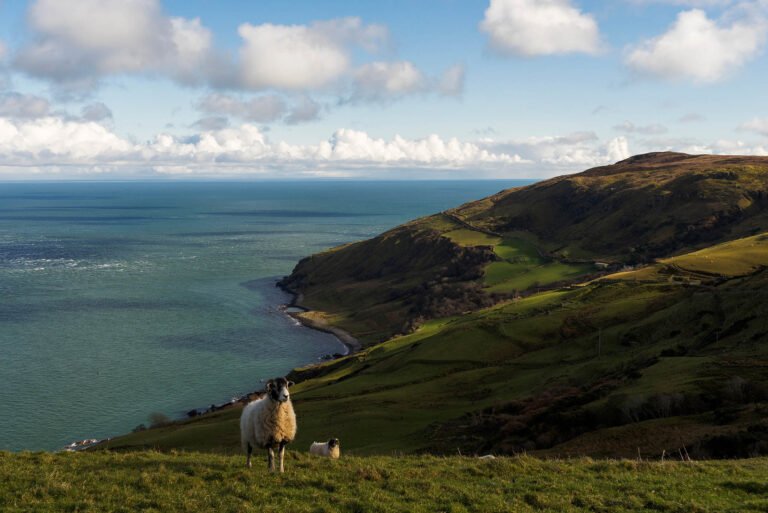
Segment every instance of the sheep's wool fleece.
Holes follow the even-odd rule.
[[[277,403],[266,397],[252,402],[244,407],[241,417],[241,438],[243,443],[250,442],[252,446],[266,448],[281,442],[292,442],[296,434],[296,419],[291,400],[284,403]]]
[[[340,449],[338,445],[332,448],[330,448],[327,442],[323,443],[314,442],[310,447],[309,454],[328,457],[332,459],[339,459],[340,455]]]

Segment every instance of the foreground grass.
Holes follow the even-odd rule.
[[[285,475],[269,475],[261,465],[249,470],[243,467],[243,458],[209,454],[140,452],[136,453],[14,454],[0,453],[0,510],[4,512],[115,511],[164,511],[322,512],[547,511],[569,512],[588,511],[623,512],[648,511],[693,512],[733,512],[768,511],[768,459],[683,463],[679,462],[653,463],[628,460],[596,461],[589,459],[543,460],[527,457],[498,458],[490,461],[461,457],[350,457],[337,461],[321,460],[291,451]]]

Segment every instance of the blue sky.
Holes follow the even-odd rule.
[[[0,2],[0,179],[233,178],[439,178],[542,177],[578,171],[649,151],[671,150],[698,153],[768,154],[767,44],[768,40],[768,0],[579,0],[261,1],[59,0],[7,1]]]

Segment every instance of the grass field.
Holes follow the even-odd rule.
[[[732,279],[713,286],[686,287],[671,283],[667,274],[654,270],[649,281],[613,277],[571,288],[540,293],[464,315],[429,321],[411,334],[396,337],[348,357],[306,370],[320,375],[298,384],[293,395],[300,424],[296,447],[306,449],[312,441],[340,437],[348,454],[367,455],[429,451],[440,453],[525,450],[532,454],[626,456],[636,455],[639,448],[644,456],[657,457],[664,451],[693,446],[715,436],[736,437],[768,428],[764,413],[768,407],[758,391],[767,386],[768,355],[760,342],[767,334],[768,274],[764,272]],[[105,446],[120,449],[177,449],[231,453],[239,452],[237,408],[178,424],[116,438]],[[724,394],[734,381],[757,391],[758,396]],[[749,257],[749,266],[768,265],[768,251]],[[742,269],[727,259],[717,275]],[[739,244],[727,243],[729,253],[740,254]],[[749,238],[740,242],[746,249],[756,242]],[[728,421],[719,420],[725,410]],[[674,263],[657,264],[664,269]],[[714,247],[711,254],[725,249]]]
[[[426,456],[394,457],[343,457],[339,462],[315,458],[288,450],[287,471],[284,475],[270,474],[260,465],[245,470],[242,457],[192,453],[44,453],[0,454],[0,510],[5,513],[48,512],[199,512],[203,511],[268,513],[377,512],[648,512],[748,513],[768,511],[768,459],[713,462],[641,462],[634,460],[541,460],[525,456],[483,460],[456,456],[443,458]]]
[[[551,284],[574,279],[594,271],[595,267],[589,264],[575,264],[560,262],[541,256],[536,246],[528,238],[511,236],[497,237],[478,231],[462,228],[443,233],[444,236],[463,246],[492,246],[494,253],[502,260],[493,262],[486,266],[482,282],[489,292],[500,293],[522,292],[532,288],[543,287]]]

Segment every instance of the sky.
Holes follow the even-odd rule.
[[[768,155],[768,0],[381,0],[374,2],[331,0],[0,0],[0,180],[249,179],[440,179],[541,178],[575,172],[651,151]]]

